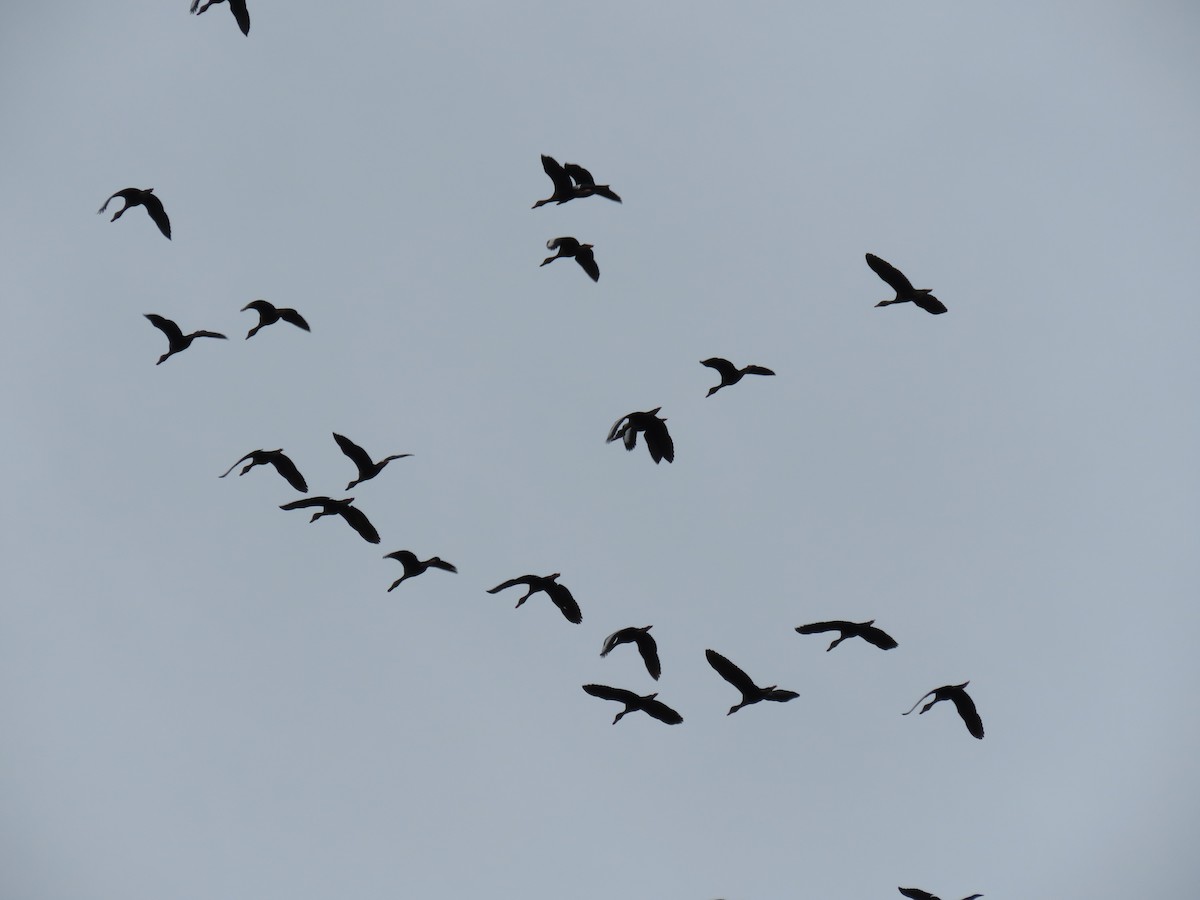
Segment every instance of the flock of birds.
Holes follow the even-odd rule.
[[[660,407],[624,415],[609,428],[607,442],[621,441],[632,452],[640,433],[653,462],[674,461],[675,448]],[[551,196],[533,203],[533,208],[596,196],[621,204],[621,199],[609,185],[598,185],[589,171],[575,163],[559,164],[553,157],[541,155],[542,167],[554,186]],[[734,662],[711,648],[704,652],[711,668],[741,694],[741,700],[728,709],[727,716],[764,701],[784,703],[800,695],[775,684],[760,686]],[[487,590],[491,595],[519,586],[525,590],[515,604],[518,609],[534,594],[543,592],[569,623],[582,624],[581,607],[557,572],[545,576],[529,574],[511,578]],[[314,509],[310,523],[327,516],[338,516],[368,543],[379,544],[382,537],[352,496],[339,499],[315,494],[280,505],[281,510]],[[638,711],[670,726],[684,722],[681,714],[658,698],[658,693],[640,694],[626,689],[595,683],[582,685],[583,691],[596,698],[623,704],[612,723]],[[880,301],[876,307],[908,302],[933,315],[945,313],[948,308],[927,289],[916,289],[901,271],[876,255],[866,253],[866,264],[895,291],[895,298]],[[804,635],[837,632],[827,651],[854,637],[885,651],[897,648],[898,642],[871,621],[861,622],[830,620],[798,626],[795,631]],[[981,740],[984,735],[982,720],[964,683],[938,687],[923,695],[904,715],[909,715],[925,701],[921,715],[943,700],[952,702],[971,736]],[[659,681],[663,670],[651,625],[623,627],[603,640],[600,656],[605,657],[623,644],[634,644],[652,680]],[[281,449],[254,450],[241,457],[219,477],[224,478],[241,464],[240,477],[258,466],[270,465],[296,492],[308,493],[308,483],[294,462]],[[141,205],[166,239],[171,239],[170,219],[154,188],[129,188],[114,192],[97,211],[102,214],[117,197],[124,202],[109,221],[116,221],[128,210]],[[346,436],[333,432],[333,438],[344,455],[354,464],[358,474],[345,486],[348,491],[377,477],[392,461],[412,456],[408,453],[393,454],[377,460]],[[593,245],[567,235],[546,242],[556,254],[543,260],[542,267],[557,259],[573,258],[594,282],[600,278]],[[168,351],[158,358],[156,365],[189,348],[197,338],[227,339],[223,333],[201,330],[185,334],[175,322],[155,313],[145,317],[168,338]],[[404,573],[387,588],[388,592],[433,568],[456,574],[457,566],[436,556],[423,560],[410,550],[400,549],[383,556],[401,564]],[[711,357],[700,362],[717,373],[721,381],[709,389],[706,397],[739,383],[745,375],[774,376],[774,370],[755,364],[739,367],[725,358]],[[241,308],[258,312],[259,322],[245,335],[248,340],[261,329],[281,321],[311,332],[310,326],[299,312],[258,299]],[[193,0],[190,12],[199,15],[216,3],[227,2],[242,33],[249,35],[249,16],[245,0]],[[910,900],[939,900],[935,896],[917,888],[898,888]],[[984,895],[974,894],[963,900],[976,900]]]

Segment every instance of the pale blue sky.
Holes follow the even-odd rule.
[[[1198,14],[1188,3],[978,4],[342,4],[251,0],[248,39],[222,5],[194,18],[184,2],[126,1],[0,13],[0,94],[5,115],[2,231],[7,498],[0,641],[0,896],[33,900],[211,900],[520,897],[524,900],[890,898],[902,884],[953,898],[1186,896],[1196,885],[1197,776],[1197,404]],[[317,493],[341,496],[354,471],[329,434],[346,433],[374,454],[413,453],[351,492],[384,537],[371,547],[341,523],[277,509],[298,495],[270,470],[217,479],[244,452],[284,447]],[[617,416],[657,406],[668,419],[678,456],[670,467],[603,441]],[[528,208],[551,191],[538,154],[583,164],[625,199]],[[484,590],[516,574],[557,572],[579,600],[584,623],[571,626],[539,595],[520,608]],[[801,697],[724,715],[737,696],[704,662],[707,646]],[[874,304],[892,293],[864,264],[865,251],[889,260],[948,304],[946,316]],[[900,717],[925,690],[969,679],[988,735],[975,742],[948,706]],[[874,619],[901,643],[894,651],[794,634],[795,625],[827,618]],[[686,720],[671,728],[582,693],[587,681],[661,694]],[[93,210],[123,186],[155,187],[174,225],[168,243],[140,209],[111,224]],[[631,648],[598,658],[605,634],[648,623],[659,640],[664,676],[652,683]],[[154,365],[166,342],[141,316],[150,312],[230,335]],[[595,243],[599,284],[568,263],[537,267],[558,234]],[[709,355],[776,369],[706,399]],[[276,324],[245,342],[255,297],[301,310],[313,333]],[[385,593],[400,568],[382,554],[402,548],[456,562]]]

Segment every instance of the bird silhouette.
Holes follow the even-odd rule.
[[[721,380],[719,384],[709,389],[707,396],[711,396],[723,387],[731,386],[739,382],[745,374],[772,376],[776,374],[773,370],[757,365],[749,365],[740,369],[727,359],[713,357],[700,361],[702,365],[714,369],[719,373]]]
[[[287,510],[315,507],[321,507],[320,511],[314,513],[310,520],[310,524],[323,516],[340,515],[367,543],[380,544],[380,536],[363,512],[352,505],[353,497],[336,500],[326,496],[313,496],[282,505],[280,509]]]
[[[595,195],[602,196],[620,203],[620,197],[614,193],[608,185],[596,185],[589,171],[576,164],[561,165],[552,157],[542,154],[541,159],[544,170],[553,182],[554,190],[550,197],[535,202],[534,209],[552,202],[560,205],[574,199]]]
[[[274,466],[276,470],[292,487],[301,492],[307,492],[308,488],[305,480],[292,461],[279,449],[268,451],[260,449],[247,454],[237,461],[224,473],[219,477],[224,478],[239,464],[247,460],[251,461],[239,472],[239,477],[244,475],[256,466],[270,464]]]
[[[250,22],[246,0],[228,0],[230,10],[243,34],[249,36]],[[197,15],[204,13],[209,7],[217,3],[223,3],[227,0],[208,0],[200,7],[201,0],[193,0],[191,5],[190,12]]]
[[[546,593],[568,621],[577,624],[581,623],[582,617],[580,608],[569,590],[557,581],[561,574],[557,572],[547,576],[526,575],[508,580],[487,591],[491,595],[514,586],[523,585],[529,589],[515,604],[518,608],[534,593],[541,591]]]
[[[557,255],[545,259],[540,265],[544,266],[557,259],[573,257],[594,282],[598,281],[599,275],[599,269],[593,254],[593,245],[581,243],[573,237],[558,237],[547,242],[547,249],[558,249]]]
[[[663,722],[672,725],[681,723],[683,719],[679,713],[656,699],[658,692],[643,696],[630,691],[599,684],[587,684],[582,686],[583,690],[594,697],[624,703],[626,708],[617,714],[612,724],[616,724],[626,714],[637,711],[642,711]]]
[[[897,642],[889,635],[880,629],[873,626],[874,619],[861,623],[854,623],[840,620],[814,623],[797,627],[796,631],[801,634],[816,634],[835,630],[840,632],[840,636],[829,645],[827,652],[833,649],[844,640],[853,637],[859,637],[879,648],[889,650],[898,646]]]
[[[122,216],[124,212],[133,207],[143,206],[150,217],[158,227],[161,232],[167,239],[171,239],[171,228],[169,220],[161,201],[153,192],[154,188],[140,189],[130,187],[120,190],[111,195],[97,212],[99,214],[103,213],[111,201],[119,196],[124,202],[123,207],[115,212],[109,222],[114,222]]]
[[[307,331],[311,330],[308,324],[304,319],[295,309],[287,308],[278,308],[265,299],[257,299],[244,306],[241,311],[253,309],[259,313],[259,322],[246,334],[246,339],[252,337],[262,328],[282,320]]]
[[[706,649],[706,658],[719,675],[741,692],[743,696],[742,701],[729,709],[727,715],[731,715],[743,707],[765,700],[780,702],[786,702],[799,697],[798,693],[792,691],[779,689],[774,685],[763,687],[757,686],[744,671],[722,655],[711,649]]]
[[[653,679],[658,680],[661,674],[661,666],[655,639],[649,633],[652,626],[629,627],[618,630],[605,639],[600,656],[605,657],[616,647],[624,643],[635,643],[649,673]]]
[[[931,294],[931,289],[914,289],[907,277],[896,268],[884,260],[867,252],[866,260],[871,269],[883,280],[897,292],[894,299],[881,301],[875,305],[879,307],[904,302],[911,302],[931,314],[941,314],[947,312],[947,307]]]
[[[202,330],[185,335],[174,321],[155,314],[144,314],[149,321],[167,337],[169,344],[168,352],[162,355],[155,365],[160,365],[171,356],[188,348],[194,339],[202,337],[221,339],[227,339],[224,334]]]
[[[393,460],[413,456],[409,453],[392,455],[375,462],[371,458],[362,447],[340,434],[333,433],[333,437],[342,451],[358,468],[358,477],[347,484],[346,490],[350,490],[360,483],[371,479],[378,475],[389,462]]]
[[[902,888],[897,888],[901,894],[913,900],[939,900],[941,899],[932,894],[922,890],[914,888]],[[964,898],[962,900],[975,900],[985,895],[977,893]]]
[[[952,701],[968,730],[973,737],[981,740],[984,736],[984,730],[982,722],[972,698],[964,690],[970,681],[957,685],[947,685],[928,692],[917,701],[910,710],[901,715],[908,715],[927,697],[933,694],[933,699],[921,709],[919,715],[925,713],[937,703],[946,700]]]
[[[669,463],[674,461],[674,445],[665,424],[668,419],[657,417],[661,407],[657,407],[649,411],[629,413],[616,421],[611,428],[606,441],[610,443],[619,439],[623,440],[626,449],[631,452],[636,445],[637,435],[640,432],[644,434],[646,446],[653,460],[657,464],[664,459]]]
[[[430,568],[438,568],[449,572],[456,573],[457,569],[454,565],[443,560],[436,556],[424,561],[419,560],[415,554],[407,550],[397,550],[384,556],[385,559],[395,559],[403,565],[404,574],[387,589],[389,593],[407,579],[422,574]]]

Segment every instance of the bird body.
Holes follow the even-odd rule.
[[[593,245],[582,243],[572,237],[564,237],[553,238],[547,242],[547,249],[557,249],[557,255],[544,259],[540,265],[544,266],[557,259],[572,257],[594,282],[598,281],[599,275],[599,269],[594,257]]]
[[[305,480],[292,461],[283,453],[282,449],[267,451],[260,449],[247,454],[237,461],[223,474],[219,477],[224,478],[239,464],[247,460],[251,461],[239,472],[239,477],[244,475],[257,465],[272,464],[277,471],[295,489],[302,492],[307,492],[308,488]]]
[[[875,305],[879,307],[897,303],[910,302],[931,314],[941,314],[947,312],[947,307],[932,294],[930,289],[915,289],[907,277],[899,270],[884,260],[867,252],[866,260],[871,269],[883,280],[896,291],[895,299],[881,301]]]
[[[983,724],[972,699],[964,690],[970,681],[957,685],[946,685],[930,691],[919,699],[910,710],[901,715],[909,715],[923,700],[932,695],[933,699],[921,709],[919,715],[925,713],[937,703],[946,700],[952,701],[971,735],[980,740],[984,737]]]
[[[635,643],[649,673],[653,679],[658,680],[661,674],[661,665],[658,654],[656,641],[649,633],[652,626],[629,627],[618,630],[605,639],[600,656],[605,657],[616,647],[624,643]]]
[[[642,711],[661,721],[672,725],[681,723],[684,719],[677,711],[656,700],[657,692],[643,696],[630,691],[599,684],[582,685],[584,691],[597,698],[624,703],[626,708],[617,714],[612,724],[616,724],[626,714],[637,711]]]
[[[801,634],[816,634],[835,630],[840,632],[840,636],[829,645],[827,652],[833,649],[844,640],[853,637],[858,637],[886,651],[894,648],[899,645],[890,635],[873,625],[875,620],[859,623],[837,620],[835,621],[819,622],[797,627],[796,631]]]
[[[357,478],[348,483],[346,490],[350,490],[360,483],[371,479],[378,475],[390,461],[411,456],[409,453],[392,455],[378,461],[373,461],[363,448],[347,438],[334,432],[333,437],[342,451],[357,467],[359,474]]]
[[[338,500],[325,496],[313,496],[281,505],[282,510],[292,510],[301,508],[322,507],[310,518],[310,524],[323,516],[340,515],[367,543],[380,544],[380,536],[363,512],[352,505],[353,497]]]
[[[295,309],[276,307],[267,300],[259,299],[246,304],[241,311],[253,309],[259,313],[259,322],[246,334],[246,340],[253,336],[262,328],[282,320],[306,331],[311,331],[309,325]]]
[[[458,571],[454,565],[443,560],[436,556],[424,561],[418,559],[415,554],[407,550],[399,550],[385,555],[384,559],[394,559],[401,563],[405,573],[388,588],[388,593],[400,585],[404,580],[422,574],[430,568],[437,568],[454,573]]]
[[[769,376],[775,376],[775,371],[758,365],[749,365],[739,369],[729,360],[717,357],[701,360],[701,364],[717,371],[721,378],[721,382],[716,386],[710,388],[706,396],[711,396],[723,387],[731,386],[739,382],[744,375],[751,374]]]
[[[184,335],[178,325],[173,321],[155,314],[144,314],[147,319],[167,337],[169,344],[169,350],[159,358],[156,365],[160,365],[173,355],[187,349],[196,338],[203,337],[222,339],[227,339],[224,334],[203,330]]]
[[[120,197],[124,202],[123,207],[115,212],[109,222],[114,222],[124,214],[128,209],[139,205],[144,207],[151,218],[165,237],[171,240],[171,228],[169,220],[161,201],[153,192],[154,188],[140,189],[130,187],[120,190],[111,195],[96,213],[104,213],[108,205],[113,199]]]
[[[627,451],[632,451],[636,445],[637,435],[640,432],[644,434],[646,446],[653,460],[657,465],[664,459],[669,463],[674,461],[674,445],[665,424],[667,419],[658,417],[661,406],[648,411],[629,413],[616,421],[611,428],[606,443],[622,439]]]
[[[548,576],[525,575],[508,580],[487,591],[491,595],[513,586],[524,585],[529,589],[525,593],[515,604],[518,609],[534,592],[545,592],[569,622],[580,624],[582,620],[581,610],[569,590],[557,581],[561,574],[556,572]]]
[[[755,684],[745,672],[726,658],[712,649],[707,649],[706,654],[707,660],[717,673],[741,692],[743,696],[742,701],[729,709],[727,715],[731,715],[743,707],[766,700],[778,702],[786,702],[799,697],[798,693],[787,690],[778,689],[776,685],[761,687]]]
[[[621,198],[607,185],[596,185],[589,171],[580,165],[569,163],[561,165],[552,157],[542,154],[541,158],[544,171],[551,178],[554,188],[552,195],[545,199],[536,201],[532,208],[535,209],[552,202],[560,205],[574,199],[597,195],[621,203]]]
[[[243,34],[249,36],[250,22],[246,0],[228,0],[230,10]],[[208,0],[201,6],[201,0],[193,0],[190,8],[190,12],[197,15],[204,13],[209,7],[217,3],[227,2],[227,0]]]

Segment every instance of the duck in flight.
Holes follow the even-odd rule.
[[[557,259],[573,257],[594,282],[597,282],[600,274],[599,269],[594,257],[592,244],[580,243],[576,238],[564,236],[552,239],[547,242],[547,249],[558,249],[557,255],[545,258],[540,265],[544,266]]]
[[[187,349],[196,338],[203,337],[222,339],[227,339],[224,334],[203,330],[197,331],[184,335],[178,325],[173,321],[155,314],[144,314],[147,319],[167,337],[169,344],[168,352],[162,355],[155,365],[160,365],[171,356]]]
[[[608,636],[603,644],[600,656],[605,657],[616,647],[624,643],[635,643],[649,673],[654,680],[659,680],[661,673],[661,665],[657,650],[656,640],[649,633],[652,626],[630,627],[621,629]]]
[[[560,205],[574,199],[597,195],[621,203],[621,198],[607,185],[597,185],[589,171],[578,164],[568,163],[562,166],[552,157],[542,153],[541,157],[543,168],[552,181],[554,190],[550,197],[535,202],[534,209],[552,202]]]
[[[150,217],[167,239],[171,239],[171,226],[161,200],[153,193],[154,189],[139,189],[130,187],[116,192],[109,197],[97,212],[99,214],[104,213],[108,205],[113,199],[120,197],[124,202],[122,208],[115,212],[109,222],[114,222],[119,218],[130,208],[138,206],[143,206]]]
[[[570,623],[580,624],[582,620],[581,610],[568,588],[557,581],[561,574],[557,572],[547,576],[526,575],[508,580],[487,591],[491,595],[514,586],[523,585],[529,589],[516,603],[517,609],[533,594],[540,591],[545,592]]]
[[[342,451],[358,468],[358,478],[353,480],[347,485],[346,490],[350,490],[360,483],[371,479],[378,475],[390,461],[411,456],[409,453],[392,455],[378,461],[374,462],[364,449],[349,439],[337,433],[333,433],[333,437]]]
[[[711,396],[723,387],[731,386],[739,382],[744,375],[750,374],[768,376],[772,376],[776,374],[773,370],[757,365],[749,365],[740,369],[727,359],[714,357],[701,361],[702,365],[716,370],[720,376],[721,382],[716,386],[710,388],[706,396]]]
[[[706,649],[706,657],[711,666],[727,681],[743,694],[743,700],[729,709],[727,715],[731,715],[743,707],[765,700],[780,702],[786,702],[799,697],[798,693],[792,691],[779,689],[774,685],[763,687],[757,686],[744,671],[720,654],[711,649]]]
[[[246,475],[254,466],[272,464],[276,470],[293,488],[301,492],[307,492],[308,488],[305,480],[292,461],[284,454],[282,449],[267,451],[260,449],[247,454],[237,461],[224,473],[219,477],[224,478],[238,465],[247,460],[251,461],[239,472],[239,477]]]
[[[921,709],[919,715],[925,713],[937,703],[946,700],[952,701],[971,735],[980,740],[984,737],[983,724],[972,699],[964,690],[970,681],[957,685],[949,685],[940,687],[927,693],[916,702],[910,710],[901,715],[909,715],[923,700],[932,695],[933,699]]]
[[[616,724],[626,714],[637,711],[641,711],[667,724],[673,725],[681,723],[683,719],[679,713],[656,699],[658,692],[643,696],[630,691],[599,684],[582,685],[583,690],[592,696],[625,704],[625,709],[617,714],[612,724]]]
[[[939,900],[941,899],[932,894],[922,890],[914,888],[902,888],[897,888],[901,894],[913,900]],[[962,900],[977,900],[985,895],[977,893],[964,898]]]
[[[629,413],[615,422],[611,428],[606,441],[610,443],[617,440],[623,440],[626,449],[631,452],[636,445],[637,435],[640,431],[644,435],[646,446],[653,460],[657,464],[664,459],[669,463],[674,461],[674,445],[665,423],[667,419],[658,417],[661,406],[648,411]]]
[[[422,574],[430,568],[438,568],[449,572],[456,573],[457,569],[454,565],[443,560],[436,556],[424,561],[418,559],[415,554],[407,550],[399,550],[385,555],[384,559],[394,559],[402,564],[404,572],[402,577],[393,582],[387,591],[390,592],[400,585],[404,580]]]
[[[897,293],[894,299],[881,301],[875,305],[880,307],[897,303],[910,302],[931,314],[941,314],[947,312],[947,307],[931,294],[931,289],[915,289],[907,277],[896,268],[884,260],[870,253],[866,253],[866,260],[871,269]]]
[[[246,0],[228,0],[230,10],[243,34],[249,36],[250,22]],[[224,0],[208,0],[201,5],[201,0],[193,0],[190,8],[190,12],[197,15],[204,13],[209,7],[217,3],[227,2]]]
[[[352,505],[353,497],[336,500],[326,496],[313,496],[279,506],[284,510],[291,510],[303,508],[322,507],[310,518],[310,524],[323,516],[334,515],[341,516],[363,539],[370,543],[376,544],[380,543],[380,535],[362,511]]]
[[[257,299],[244,306],[241,311],[253,309],[259,313],[259,322],[246,334],[246,339],[252,337],[262,328],[282,320],[306,331],[312,330],[304,319],[295,309],[287,308],[279,308],[264,299]]]
[[[801,634],[814,634],[838,630],[840,634],[827,648],[827,652],[833,649],[844,640],[853,637],[858,637],[877,647],[886,650],[894,649],[898,644],[890,635],[873,625],[875,620],[859,623],[837,620],[834,621],[820,622],[796,627],[796,631]]]

